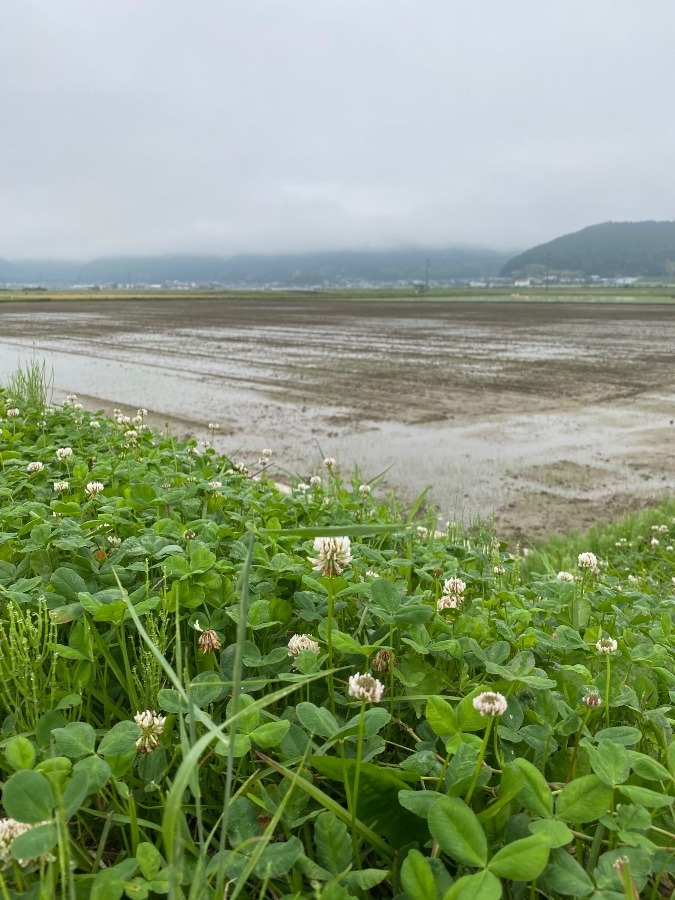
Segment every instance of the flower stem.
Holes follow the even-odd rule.
[[[609,727],[609,710],[610,688],[610,676],[611,672],[610,655],[608,652],[606,660],[606,675],[605,698],[605,719],[606,727]]]
[[[332,670],[333,668],[333,656],[332,629],[334,614],[334,602],[332,578],[328,578],[328,600],[327,623],[327,641],[328,663],[329,670],[328,679],[329,701],[330,714],[335,715],[334,690],[334,683]]]
[[[435,787],[435,791],[438,792],[440,791],[443,785],[445,774],[447,770],[451,757],[451,753],[448,751],[440,773]]]
[[[358,839],[356,831],[356,821],[357,805],[363,745],[364,719],[365,711],[365,701],[361,701],[358,727],[357,748],[354,781],[351,802],[351,830],[353,849],[358,868],[361,869],[361,862],[358,844]]]
[[[474,774],[465,798],[465,803],[468,804],[472,796],[480,774],[493,722],[493,717],[489,717],[484,737],[482,742],[476,767]]]
[[[576,734],[572,756],[566,778],[566,783],[568,783],[574,778],[576,763],[581,736],[586,726],[592,710],[589,708],[584,717]]]

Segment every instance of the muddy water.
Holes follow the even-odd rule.
[[[675,431],[675,306],[661,305],[430,301],[252,300],[251,299],[60,302],[0,305],[0,379],[7,379],[18,363],[34,354],[54,367],[56,401],[73,391],[91,408],[148,407],[158,425],[169,419],[177,430],[207,437],[207,422],[220,421],[217,448],[241,460],[255,460],[263,447],[273,447],[278,468],[308,477],[324,455],[335,456],[346,471],[357,461],[366,480],[388,468],[385,484],[410,499],[430,484],[440,513],[447,518],[494,513],[501,533],[527,540],[614,516],[675,489],[671,452]]]

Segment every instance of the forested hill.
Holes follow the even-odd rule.
[[[502,276],[556,274],[563,273],[589,277],[595,275],[606,277],[648,276],[659,277],[675,275],[675,221],[643,221],[639,222],[609,222],[591,226],[530,249],[510,259],[501,270]]]
[[[313,286],[339,286],[355,282],[390,283],[424,280],[429,258],[429,280],[442,283],[487,276],[495,276],[510,254],[487,249],[466,247],[423,248],[381,251],[347,251],[278,255],[201,256],[193,255],[117,257],[77,262],[46,260],[0,261],[0,283],[33,283],[46,286],[89,284],[170,284],[174,282],[239,286],[277,285],[302,287]]]

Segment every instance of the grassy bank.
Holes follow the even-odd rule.
[[[352,897],[455,898],[662,897],[673,892],[675,742],[673,734],[675,524],[665,509],[650,523],[565,547],[568,569],[532,571],[480,524],[467,531],[455,525],[435,538],[432,523],[379,498],[377,485],[346,479],[331,460],[319,461],[312,481],[282,494],[274,484],[274,455],[261,448],[260,459],[234,460],[145,428],[145,412],[109,419],[82,409],[74,397],[54,407],[44,405],[43,379],[36,370],[0,393],[0,600],[0,768],[4,819],[0,823],[0,894],[4,897],[348,898]]]

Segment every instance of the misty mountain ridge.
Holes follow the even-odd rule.
[[[297,286],[339,286],[353,282],[386,283],[421,281],[425,279],[427,258],[429,261],[429,279],[433,282],[448,282],[495,276],[512,254],[483,248],[452,247],[448,248],[409,248],[381,251],[331,251],[275,255],[243,254],[227,257],[213,255],[181,254],[149,256],[123,256],[81,261],[69,261],[30,259],[15,261],[0,259],[0,284],[34,284],[51,287],[99,284],[103,285],[150,284],[169,285],[173,283],[254,287],[264,285]]]
[[[640,277],[672,277],[675,273],[675,221],[640,221],[636,222],[607,222],[590,226],[534,247],[510,259],[500,270],[503,277],[559,275],[575,276],[588,279],[594,276],[611,278]]]

